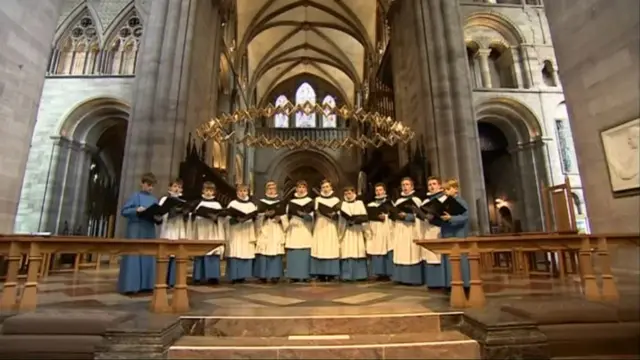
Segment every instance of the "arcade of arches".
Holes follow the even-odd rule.
[[[527,21],[531,14],[546,16],[538,1],[517,1],[519,8],[510,2],[490,1],[480,5],[470,1],[340,1],[306,0],[280,3],[266,0],[194,1],[192,12],[185,12],[178,1],[161,0],[124,2],[103,0],[101,8],[91,1],[66,2],[49,25],[54,29],[43,46],[41,69],[47,69],[22,188],[15,230],[63,232],[65,228],[103,236],[113,235],[117,204],[135,187],[142,172],[153,171],[160,180],[160,189],[173,176],[190,176],[198,161],[207,165],[198,179],[211,178],[225,188],[239,182],[249,183],[258,197],[267,179],[277,180],[287,191],[296,180],[305,179],[315,188],[324,177],[340,185],[357,183],[360,172],[366,174],[368,182],[383,181],[395,188],[401,176],[414,176],[421,187],[427,174],[459,178],[471,208],[473,232],[542,230],[541,187],[562,183],[568,177],[573,187],[577,217],[587,226],[584,196],[555,57],[545,21]],[[331,106],[350,106],[393,116],[412,127],[418,134],[410,145],[362,151],[355,149],[323,150],[255,149],[231,143],[200,143],[192,137],[198,124],[217,115],[256,106],[288,102],[297,103],[308,101]],[[247,132],[268,136],[325,139],[365,130],[332,115],[298,114],[276,116],[232,129],[238,137]]]

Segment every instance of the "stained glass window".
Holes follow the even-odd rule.
[[[295,98],[296,104],[303,104],[307,102],[311,103],[312,105],[316,105],[316,94],[313,88],[309,84],[305,82],[300,86],[296,92]],[[296,113],[296,127],[303,128],[311,128],[316,127],[316,113],[311,113],[308,115],[300,111]]]
[[[337,127],[337,116],[325,110],[325,113],[322,118],[322,128],[333,128]],[[335,109],[336,105],[335,99],[331,95],[327,95],[322,102],[323,108],[327,105]]]
[[[276,128],[288,128],[289,126],[289,119],[288,115],[281,113],[277,113],[274,117],[274,124]],[[287,97],[283,95],[280,95],[276,100],[275,104],[277,108],[277,106],[281,106],[285,105],[288,101]]]

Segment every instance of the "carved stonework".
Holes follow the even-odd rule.
[[[146,21],[150,12],[151,4],[151,0],[135,0],[135,6],[144,21]]]

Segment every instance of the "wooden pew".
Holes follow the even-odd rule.
[[[490,236],[459,238],[433,239],[415,239],[415,243],[434,252],[449,255],[452,276],[451,287],[450,306],[454,308],[475,307],[483,307],[486,301],[481,279],[480,262],[481,254],[516,249],[523,252],[533,252],[540,251],[547,252],[574,251],[579,254],[579,260],[580,274],[585,292],[585,299],[593,301],[617,301],[620,297],[611,270],[611,263],[607,245],[627,244],[631,242],[637,245],[640,241],[640,234],[598,234],[594,235],[580,234],[539,234],[537,235],[503,236]],[[467,254],[469,260],[470,274],[470,290],[468,300],[464,292],[460,260],[460,254]],[[602,289],[598,288],[592,260],[592,248],[597,249],[602,281]]]
[[[43,254],[52,253],[96,253],[114,255],[151,255],[156,257],[156,279],[149,311],[156,313],[170,312],[177,313],[183,313],[189,311],[189,303],[187,289],[187,269],[189,257],[202,255],[222,245],[224,241],[207,241],[152,239],[112,239],[78,236],[41,236],[19,235],[0,235],[0,254],[8,254],[8,265],[7,274],[0,299],[0,310],[9,310],[30,311],[35,310],[37,303],[37,288]],[[169,304],[167,293],[166,275],[170,255],[174,255],[176,260],[176,279],[171,306]],[[18,297],[18,287],[19,283],[18,274],[21,259],[23,254],[27,254],[29,258],[28,271],[22,294]]]

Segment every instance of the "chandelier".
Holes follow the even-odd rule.
[[[364,149],[371,146],[378,148],[385,145],[406,144],[415,136],[415,132],[400,122],[376,112],[374,113],[367,112],[362,109],[354,109],[345,105],[339,108],[328,104],[320,105],[308,102],[295,105],[289,102],[278,106],[270,104],[261,108],[252,108],[241,110],[237,110],[231,114],[225,114],[201,124],[196,132],[199,137],[205,141],[212,140],[220,142],[234,141],[251,147],[262,148],[271,148],[306,149],[310,148],[329,149],[350,148],[357,147]],[[233,129],[235,124],[245,125],[249,123],[254,124],[263,119],[272,119],[279,114],[289,116],[300,113],[307,116],[314,114],[321,117],[334,115],[339,119],[355,122],[368,130],[363,133],[346,135],[333,138],[317,139],[305,136],[278,135],[278,131],[255,135],[248,131],[238,137]],[[283,134],[290,134],[290,132],[283,132]]]

